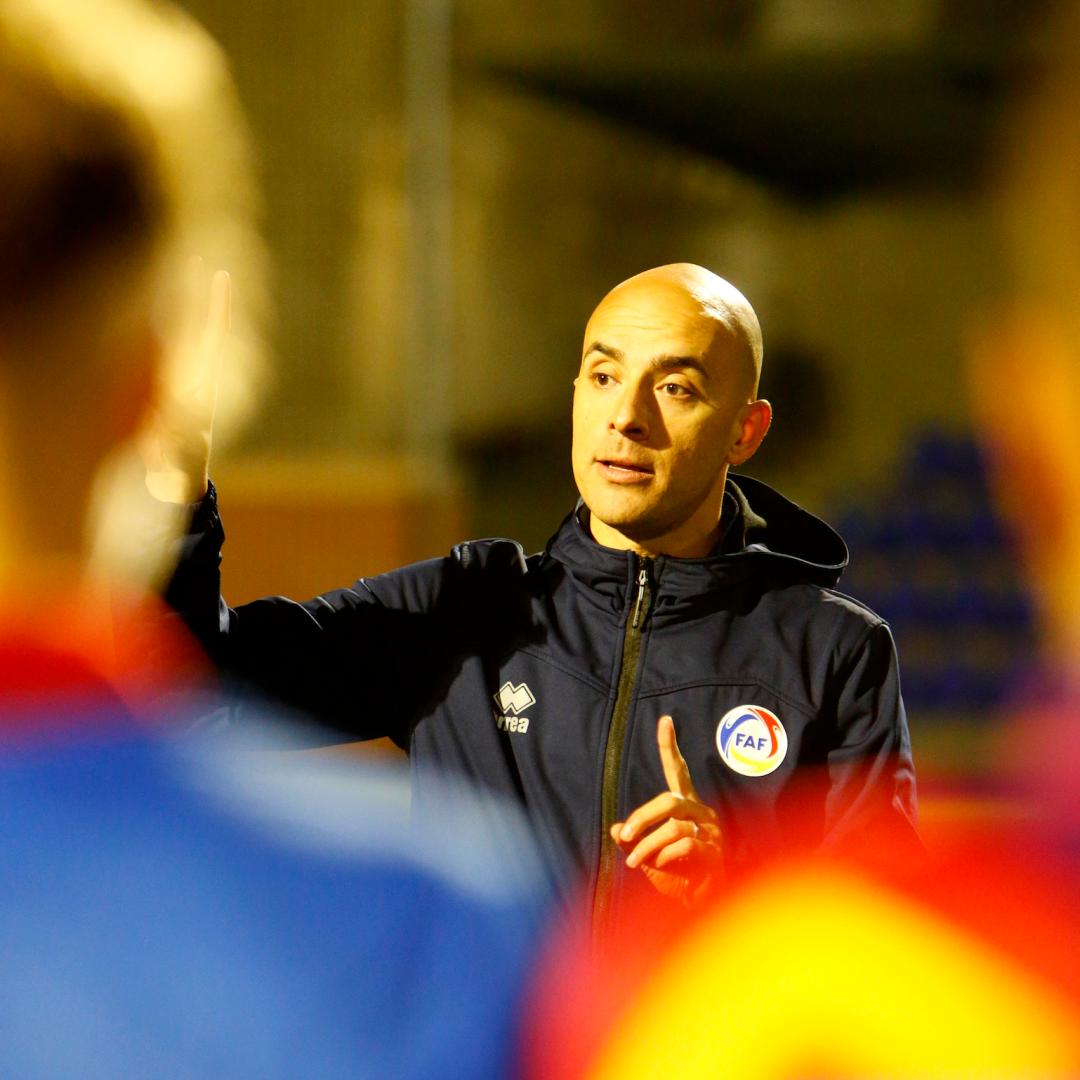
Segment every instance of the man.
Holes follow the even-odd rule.
[[[526,1077],[636,1080],[677,1070],[681,1080],[722,1075],[768,1080],[825,1071],[834,1076],[913,1077],[1077,1077],[1080,1070],[1080,758],[1080,366],[1080,246],[1075,196],[1080,178],[1080,4],[1061,4],[1043,28],[1039,78],[1028,78],[1002,129],[1009,136],[994,168],[996,206],[1009,230],[1001,238],[1014,287],[969,319],[970,400],[999,506],[1008,521],[1040,615],[1040,649],[1024,657],[1027,673],[997,724],[992,762],[973,754],[968,776],[954,778],[947,792],[953,812],[939,820],[926,864],[906,867],[839,867],[827,860],[777,860],[686,920],[646,897],[607,951],[593,952],[578,928],[557,937],[545,961],[531,1017]],[[635,947],[644,935],[654,948]]]
[[[762,353],[759,324],[747,300],[731,285],[701,267],[680,264],[647,271],[614,288],[589,319],[574,397],[573,466],[582,501],[542,552],[529,558],[510,540],[461,544],[450,556],[397,570],[302,604],[277,596],[233,610],[218,606],[218,567],[223,534],[205,459],[185,469],[180,486],[205,495],[195,510],[189,546],[169,596],[221,666],[356,738],[389,735],[411,754],[420,811],[436,812],[424,795],[428,769],[451,770],[525,805],[550,858],[569,884],[584,880],[601,926],[625,889],[641,878],[680,902],[693,903],[723,876],[791,844],[832,848],[912,840],[915,808],[913,769],[890,632],[880,619],[833,588],[846,562],[846,548],[830,528],[755,480],[730,481],[727,470],[750,459],[769,429],[771,406],[756,396]],[[183,447],[165,458],[191,461]]]
[[[387,774],[255,760],[165,738],[166,723],[195,713],[196,649],[173,639],[141,601],[120,600],[116,580],[101,583],[86,522],[103,466],[145,423],[158,362],[174,337],[160,318],[181,217],[172,169],[218,170],[215,156],[199,137],[181,162],[163,152],[162,100],[169,130],[214,128],[219,154],[237,150],[203,93],[202,77],[222,70],[216,47],[177,10],[132,0],[0,0],[0,820],[4,887],[0,894],[0,1073],[6,1076],[155,1077],[501,1076],[510,1073],[516,1000],[532,950],[540,889],[522,838],[503,811],[494,831],[482,808],[446,793],[443,817],[418,837],[400,825],[408,791]],[[218,277],[215,310],[227,304],[227,279]],[[145,499],[141,467],[133,491]]]

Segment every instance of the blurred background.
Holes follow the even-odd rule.
[[[645,267],[672,261],[696,261],[731,279],[756,305],[767,341],[763,392],[775,405],[774,431],[747,470],[840,527],[853,552],[844,585],[894,623],[919,764],[925,780],[956,769],[976,772],[1003,695],[1033,655],[1033,615],[1005,530],[990,502],[968,415],[964,334],[1008,287],[1009,270],[995,226],[991,177],[1002,110],[1038,71],[1045,0],[514,0],[325,0],[316,7],[269,0],[183,0],[229,54],[259,152],[265,226],[273,264],[269,381],[256,419],[215,458],[229,535],[224,588],[233,602],[272,592],[308,595],[414,559],[440,554],[465,536],[508,535],[540,548],[575,500],[569,464],[570,398],[586,317],[610,286]]]

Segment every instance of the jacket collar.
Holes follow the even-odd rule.
[[[728,478],[724,499],[724,516],[731,518],[715,551],[704,558],[689,559],[661,556],[653,560],[651,572],[659,607],[684,606],[722,590],[754,581],[767,585],[802,581],[828,587],[835,586],[847,563],[848,553],[843,540],[830,526],[758,480],[740,475],[738,481]],[[565,519],[548,546],[547,553],[564,565],[576,581],[587,588],[601,605],[621,611],[634,584],[641,561],[634,553],[603,547],[594,540],[588,528],[588,508],[579,500],[574,512]]]

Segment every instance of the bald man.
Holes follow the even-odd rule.
[[[683,264],[646,271],[619,285],[602,300],[587,324],[581,371],[575,381],[573,463],[575,481],[590,512],[590,532],[601,545],[649,556],[704,557],[711,553],[719,540],[728,467],[748,460],[767,433],[772,415],[768,402],[756,399],[762,352],[760,328],[754,311],[737,289],[705,269]]]
[[[914,774],[890,631],[871,611],[833,589],[846,563],[846,546],[831,528],[759,482],[726,475],[751,457],[768,431],[772,409],[756,395],[763,348],[757,317],[739,290],[702,267],[680,264],[647,271],[619,285],[603,299],[588,322],[574,396],[573,469],[582,498],[543,552],[528,557],[512,540],[461,543],[448,557],[412,565],[300,604],[277,596],[233,610],[218,602],[221,524],[205,464],[186,466],[178,484],[198,494],[188,554],[169,596],[223,669],[317,716],[348,739],[389,736],[411,755],[417,811],[437,813],[425,800],[427,770],[450,770],[524,805],[560,880],[589,898],[598,926],[606,925],[639,881],[688,906],[728,875],[790,846],[830,849],[911,840],[915,815]]]

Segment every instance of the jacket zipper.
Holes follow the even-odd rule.
[[[622,657],[616,697],[609,725],[603,768],[601,792],[601,846],[593,909],[593,936],[598,939],[603,935],[610,917],[614,874],[621,852],[609,834],[616,820],[622,752],[628,716],[636,679],[644,624],[651,602],[650,579],[651,559],[635,556],[638,561],[637,588],[631,616],[627,621],[622,646]]]

